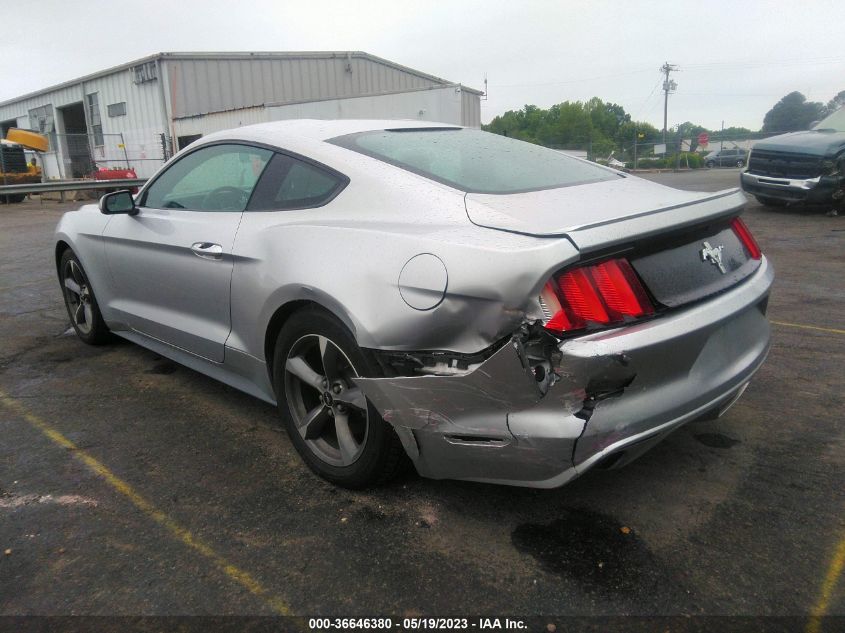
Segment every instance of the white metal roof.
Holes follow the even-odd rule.
[[[12,104],[25,99],[31,98],[132,68],[147,62],[165,60],[189,61],[254,60],[287,60],[356,59],[368,60],[414,76],[425,80],[444,85],[458,85],[452,82],[361,51],[310,51],[300,52],[266,51],[264,52],[161,52],[115,66],[42,89],[0,102],[0,106]],[[481,96],[482,92],[462,85],[463,90]]]

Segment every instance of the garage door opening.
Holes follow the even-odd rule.
[[[60,138],[61,151],[64,158],[65,172],[66,177],[79,178],[89,175],[94,171],[94,164],[91,154],[83,102],[78,102],[57,109],[63,126],[63,134]]]
[[[10,128],[14,127],[18,127],[16,118],[9,120],[0,122],[0,138],[5,139],[7,133]]]

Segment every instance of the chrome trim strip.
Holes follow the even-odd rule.
[[[765,176],[760,176],[746,171],[741,174],[742,179],[747,179],[753,182],[751,183],[766,186],[770,186],[788,188],[794,188],[806,190],[810,190],[819,184],[820,180],[820,176],[815,178],[807,179],[774,178]]]

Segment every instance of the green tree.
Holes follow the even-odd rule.
[[[722,130],[713,132],[712,136],[716,138],[729,139],[744,138],[756,133],[747,128],[732,126]]]
[[[507,112],[493,119],[489,124],[481,127],[488,131],[556,148],[571,149],[591,149],[594,156],[606,156],[626,142],[630,143],[633,139],[620,134],[621,128],[630,124],[630,117],[620,105],[603,101],[597,96],[586,102],[567,101],[551,106],[547,111],[531,104],[520,110]]]
[[[805,96],[799,92],[795,91],[782,98],[764,117],[763,132],[777,133],[804,130],[808,129],[811,123],[819,119],[824,115],[825,107],[821,102],[808,102]]]
[[[827,114],[833,113],[835,111],[839,108],[845,105],[845,90],[841,91],[830,100],[826,106]]]

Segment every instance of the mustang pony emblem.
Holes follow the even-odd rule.
[[[712,264],[716,265],[721,273],[725,275],[726,271],[722,261],[722,253],[723,245],[716,247],[711,246],[709,242],[705,241],[703,243],[704,248],[700,252],[701,257],[704,262],[710,261]]]

